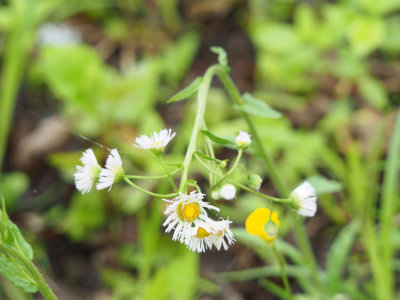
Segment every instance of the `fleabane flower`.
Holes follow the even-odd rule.
[[[168,216],[166,220],[162,225],[166,227],[165,232],[169,232],[174,228],[173,240],[179,240],[182,244],[190,235],[194,227],[202,225],[206,231],[216,233],[212,226],[212,220],[208,217],[206,209],[211,209],[219,211],[219,208],[211,205],[203,200],[204,194],[193,191],[188,195],[180,192],[178,196],[172,200],[162,199],[170,203],[164,212],[164,214]]]
[[[106,189],[108,186],[110,191],[113,184],[123,179],[124,175],[125,175],[124,171],[122,167],[122,162],[119,154],[117,149],[112,149],[108,157],[107,156],[106,164],[105,168],[102,168],[99,177],[99,181],[96,186],[97,190]]]
[[[231,200],[235,198],[236,194],[236,187],[231,184],[224,184],[226,185],[222,186],[219,192],[219,195],[226,200]]]
[[[228,249],[229,245],[233,244],[235,241],[233,234],[229,228],[232,221],[222,219],[218,221],[211,220],[209,224],[206,225],[201,223],[192,229],[192,231],[190,235],[186,237],[185,244],[191,251],[200,253],[212,248],[213,244],[219,251],[223,246],[224,250]],[[214,230],[209,231],[204,228],[208,226]]]
[[[317,208],[317,198],[315,190],[311,184],[307,181],[305,181],[295,189],[294,189],[290,195],[291,201],[291,206],[296,209],[298,214],[304,216],[308,217],[312,217],[316,214]]]
[[[243,149],[248,147],[251,143],[251,135],[246,132],[242,131],[240,131],[238,136],[236,138],[236,146],[239,148],[243,148]]]
[[[157,154],[158,154],[164,151],[166,146],[172,139],[177,134],[170,129],[164,129],[159,132],[159,133],[155,132],[154,131],[150,137],[149,137],[145,135],[141,135],[141,136],[136,138],[134,146],[138,148],[150,150]]]
[[[246,220],[245,225],[247,232],[253,235],[257,235],[258,236],[265,241],[272,244],[276,237],[277,237],[278,231],[280,224],[278,217],[278,213],[276,212],[271,213],[270,209],[264,208],[258,208],[248,216]]]
[[[91,189],[95,180],[98,178],[101,168],[97,161],[97,160],[92,149],[88,149],[84,151],[80,160],[83,166],[77,165],[76,170],[74,174],[74,178],[76,189],[83,194],[88,193]]]

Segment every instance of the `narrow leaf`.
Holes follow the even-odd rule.
[[[195,151],[195,154],[207,160],[208,160],[218,163],[224,163],[224,161],[225,161],[226,164],[227,161],[229,160],[227,160],[221,161],[221,160],[208,156],[201,151],[200,150],[196,150],[198,151]]]
[[[333,243],[327,255],[327,268],[326,266],[327,274],[327,282],[328,290],[333,294],[341,292],[341,291],[336,289],[341,286],[341,275],[346,265],[352,248],[355,241],[358,229],[358,225],[356,222],[352,222],[340,231],[340,232]]]
[[[27,278],[25,274],[30,274],[23,265],[17,264],[18,263],[8,259],[4,254],[0,254],[0,273],[16,286],[20,288],[29,293],[35,293],[38,289],[35,284],[31,280]]]
[[[235,143],[226,139],[219,137],[210,132],[211,131],[206,130],[202,130],[202,133],[206,135],[209,139],[218,144],[227,145],[234,145]]]
[[[27,243],[17,226],[11,222],[10,221],[9,228],[10,231],[14,237],[14,241],[17,245],[18,243],[18,248],[22,251],[23,255],[30,260],[32,260],[33,256],[33,251],[30,245],[30,244]]]
[[[289,299],[289,296],[285,290],[280,286],[269,280],[265,279],[261,279],[259,282],[260,284],[266,288],[266,289],[282,299]]]
[[[246,93],[242,95],[243,103],[238,105],[235,105],[235,108],[252,115],[267,118],[279,118],[281,117],[281,113],[273,109],[267,104],[248,93]]]
[[[307,179],[315,189],[317,195],[334,193],[342,190],[343,186],[343,184],[337,181],[327,179],[324,177],[320,175],[313,175]]]
[[[189,98],[195,95],[197,92],[202,82],[203,78],[201,77],[197,77],[194,81],[185,88],[170,98],[167,102],[168,103],[176,102],[184,100]]]
[[[214,47],[216,46],[212,47],[211,46],[210,50],[215,53],[218,54],[218,61],[220,65],[224,67],[226,72],[229,73],[230,71],[230,69],[228,65],[228,60],[226,51],[221,47]]]

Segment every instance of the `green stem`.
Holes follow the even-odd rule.
[[[32,32],[23,32],[23,25],[21,20],[18,19],[15,31],[10,33],[6,42],[5,54],[4,54],[1,86],[0,93],[0,173],[1,173],[9,132],[13,116],[13,112],[17,94],[23,73],[24,65],[26,61],[27,54],[31,46],[26,44],[26,40]]]
[[[256,195],[272,201],[274,202],[283,203],[288,203],[292,200],[288,199],[285,199],[273,197],[256,191],[244,185],[233,180],[228,179],[227,181],[239,187],[240,188]]]
[[[208,68],[204,76],[197,95],[197,110],[194,125],[188,147],[185,157],[183,165],[183,171],[180,184],[180,191],[184,192],[188,175],[190,164],[194,153],[196,149],[196,143],[198,135],[204,120],[204,117],[208,92],[211,84],[212,79],[218,67],[217,65]]]
[[[166,178],[169,176],[165,174],[163,175],[155,175],[151,176],[139,175],[126,175],[127,178],[132,179],[150,179],[148,180],[155,179],[161,179]],[[173,170],[175,171],[170,172],[170,175],[174,175],[180,171],[180,169]]]
[[[243,150],[244,149],[239,149],[238,152],[238,154],[231,169],[227,171],[227,173],[213,186],[210,188],[212,189],[220,185],[223,181],[229,177],[236,168],[237,167],[240,160],[242,156]]]
[[[158,158],[164,170],[165,171],[171,185],[176,193],[178,193],[178,189],[174,182],[170,172],[169,171],[166,167],[163,160],[161,155],[157,155]]]
[[[277,168],[265,146],[264,145],[252,120],[246,112],[240,111],[241,114],[248,126],[251,133],[259,154],[263,160],[268,170],[269,175],[274,185],[277,189],[282,198],[286,198],[289,194],[289,189],[277,170]],[[318,273],[318,266],[314,255],[306,232],[303,224],[296,220],[296,223],[294,227],[296,238],[305,258],[313,271],[312,274],[314,279],[321,288],[321,282]],[[236,105],[241,105],[243,101],[237,88],[229,76],[222,67],[217,69],[217,75],[223,84],[228,93]]]
[[[160,194],[151,192],[144,189],[140,187],[135,184],[126,176],[123,179],[124,181],[134,188],[151,196],[158,197],[163,197],[167,198],[174,197],[178,195],[178,193],[164,194]]]
[[[259,154],[263,160],[267,167],[269,175],[272,181],[282,197],[288,197],[288,190],[284,181],[281,177],[269,153],[262,142],[260,137],[252,120],[246,112],[240,111],[241,114],[248,126],[251,133]],[[232,99],[236,104],[241,105],[243,101],[239,92],[232,80],[222,67],[217,69],[217,75],[223,84],[228,93]]]
[[[278,260],[282,278],[286,292],[288,296],[288,299],[292,299],[293,297],[291,291],[291,290],[287,277],[285,270],[285,263],[282,256],[281,255],[276,248],[274,244],[272,247],[272,248],[275,255],[277,259]]]
[[[256,195],[275,202],[282,203],[287,203],[291,200],[290,199],[286,199],[276,198],[259,192],[255,191],[248,187],[233,180],[229,179],[227,179],[228,182],[233,184],[241,188],[242,189],[247,191]],[[213,170],[208,167],[201,159],[198,155],[195,155],[196,159],[199,161],[200,165],[208,171],[216,175],[218,174]]]

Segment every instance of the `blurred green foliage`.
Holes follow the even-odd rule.
[[[289,185],[294,186],[306,177],[319,188],[319,207],[332,223],[328,232],[336,234],[326,255],[326,265],[321,278],[323,289],[332,300],[341,292],[353,299],[379,299],[374,291],[380,282],[376,277],[380,272],[379,259],[380,235],[367,226],[383,220],[379,211],[383,201],[381,188],[384,160],[387,155],[387,141],[400,91],[385,79],[396,79],[400,44],[400,2],[392,0],[306,1],[277,1],[249,0],[239,7],[238,19],[255,48],[256,75],[254,96],[243,96],[244,106],[233,107],[221,89],[213,88],[209,94],[208,111],[217,112],[206,115],[210,134],[229,140],[246,125],[237,112],[241,110],[250,114],[261,133],[261,139],[268,148]],[[175,143],[165,159],[172,163],[182,160],[195,112],[195,103],[191,102],[162,112],[166,100],[176,101],[191,98],[201,82],[196,80],[188,89],[172,98],[180,86],[188,86],[189,82],[185,79],[201,46],[201,28],[180,16],[179,1],[105,1],[34,1],[27,6],[27,1],[15,0],[0,5],[0,49],[2,57],[2,93],[1,104],[15,102],[19,85],[25,79],[24,88],[34,92],[44,90],[44,99],[56,102],[61,115],[74,135],[88,147],[92,147],[89,138],[111,148],[117,147],[122,150],[124,163],[133,174],[157,174],[161,171],[149,154],[138,151],[130,146],[135,136],[165,127],[164,119],[174,112],[181,118]],[[117,235],[125,218],[135,218],[138,222],[136,243],[121,244],[118,250],[118,269],[103,268],[101,276],[113,299],[194,299],[204,292],[215,294],[222,290],[200,277],[199,257],[164,238],[160,231],[163,216],[160,204],[139,192],[116,185],[108,194],[96,192],[83,196],[75,191],[66,203],[57,203],[44,214],[47,225],[74,241],[90,243],[102,230]],[[92,42],[70,45],[34,45],[37,27],[48,21],[75,20],[80,28],[79,17],[98,29],[89,34],[101,34],[115,51],[108,55],[104,54],[100,45]],[[234,231],[237,240],[254,251],[268,266],[218,276],[228,280],[244,280],[279,275],[279,271],[268,247],[239,228]],[[291,260],[287,275],[295,278],[304,293],[304,299],[321,299],[316,287],[309,282],[310,271],[302,264],[300,251],[282,239],[276,245]],[[18,201],[30,185],[28,176],[22,172],[8,172],[1,176],[0,190],[11,210],[18,207]],[[240,225],[254,208],[266,205],[264,201],[246,193],[232,203],[220,205],[222,213]],[[70,185],[81,152],[80,150],[49,153],[47,162],[59,171],[60,178]],[[264,167],[257,161],[248,161],[251,171],[260,174],[268,186],[269,180]],[[389,249],[395,252],[400,249],[399,232],[392,232]],[[282,235],[286,234],[295,223],[290,216],[283,216]],[[245,182],[248,174],[239,169],[233,176],[240,182]],[[221,64],[229,68],[223,52],[217,47],[215,51]],[[398,191],[388,191],[384,199],[399,199]],[[147,189],[166,189],[155,182],[149,182]],[[95,150],[98,157],[105,156],[106,152],[100,145]],[[18,294],[2,282],[7,295]],[[1,120],[3,129],[11,124],[8,117]],[[131,54],[130,59],[122,60],[122,49]],[[226,152],[221,147],[216,154],[221,160]],[[390,213],[398,215],[398,207],[394,204]],[[271,284],[263,282],[263,286],[273,289]],[[371,244],[368,235],[377,238]],[[314,174],[323,173],[329,180]],[[353,247],[359,240],[362,246]]]

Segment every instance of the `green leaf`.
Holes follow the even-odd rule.
[[[381,82],[375,78],[370,76],[364,76],[358,79],[358,87],[359,91],[365,100],[369,102],[372,106],[376,108],[381,109],[386,105],[388,101],[388,97],[387,92],[385,88]]]
[[[28,270],[22,265],[16,262],[6,258],[5,254],[0,254],[0,273],[16,286],[20,288],[29,293],[34,293],[38,291],[38,289],[33,281],[29,280],[25,274],[29,274]]]
[[[265,279],[262,279],[259,281],[262,286],[263,286],[269,291],[278,296],[282,299],[289,299],[287,292],[280,286],[269,280]]]
[[[203,78],[201,77],[197,77],[194,81],[185,88],[170,98],[167,102],[168,103],[176,102],[179,101],[187,99],[195,95],[197,92],[202,82]]]
[[[385,24],[382,20],[378,18],[366,17],[359,17],[349,24],[348,29],[348,35],[350,46],[354,53],[360,56],[364,56],[370,53],[376,49],[380,46],[383,40],[385,33]]]
[[[206,130],[202,130],[202,133],[208,137],[209,139],[218,144],[225,145],[235,145],[235,143],[231,141],[217,136],[213,134],[210,131]]]
[[[198,150],[193,153],[207,160],[213,161],[219,164],[225,162],[226,164],[228,160],[221,161],[221,160],[205,155],[202,151]]]
[[[267,118],[279,118],[281,117],[281,113],[273,109],[268,105],[264,102],[256,98],[250,94],[246,93],[242,95],[243,103],[239,105],[235,105],[235,108],[252,115]]]
[[[248,247],[253,249],[258,255],[266,261],[268,261],[273,254],[270,246],[257,236],[251,235],[243,228],[233,228],[232,231],[236,239],[241,243]],[[302,254],[294,247],[290,244],[281,239],[277,239],[274,243],[279,251],[290,258],[293,261],[299,264],[303,262]]]
[[[332,295],[341,291],[337,288],[341,286],[341,275],[347,263],[350,253],[352,247],[355,241],[358,229],[358,223],[352,222],[344,228],[340,232],[333,243],[327,255],[327,265],[326,269],[327,277],[326,277],[328,289]]]
[[[18,250],[22,251],[23,255],[30,260],[32,260],[33,256],[33,252],[32,248],[29,243],[27,243],[20,231],[16,225],[10,221],[8,227],[14,238],[15,245],[18,249]]]
[[[174,85],[178,82],[180,82],[183,77],[188,71],[197,53],[198,48],[199,44],[200,38],[198,33],[194,31],[190,31],[179,38],[166,49],[162,58],[162,68],[165,73],[165,80],[169,83]],[[163,0],[162,0],[159,2],[168,2]]]
[[[74,105],[81,109],[91,112],[97,107],[102,94],[107,86],[106,77],[108,68],[104,65],[99,55],[94,49],[84,45],[72,45],[74,46],[56,47],[46,47],[42,49],[35,64],[36,74],[35,79],[43,80],[48,86],[57,98],[58,97],[70,105]]]
[[[23,236],[17,226],[9,220],[7,212],[5,206],[5,201],[3,197],[2,198],[1,221],[2,234],[6,234],[2,236],[2,242],[5,247],[15,248],[23,255],[30,260],[33,258],[33,252],[31,247],[25,240]]]
[[[325,194],[329,194],[341,191],[343,187],[343,184],[337,181],[327,179],[324,177],[320,175],[314,175],[306,179],[308,180],[315,190],[317,195]]]
[[[230,69],[228,65],[228,60],[226,51],[221,47],[216,47],[214,46],[210,48],[211,51],[217,54],[218,54],[218,61],[220,65],[224,67],[226,72],[229,73],[230,71]]]

